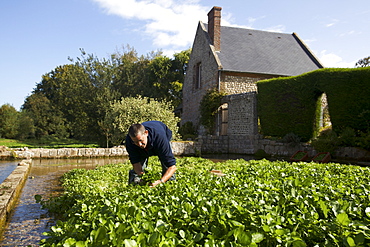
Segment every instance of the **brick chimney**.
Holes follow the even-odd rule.
[[[208,14],[208,32],[210,36],[212,44],[214,45],[216,51],[220,51],[221,45],[221,12],[222,8],[220,7],[214,6]]]

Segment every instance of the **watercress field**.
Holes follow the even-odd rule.
[[[362,167],[331,163],[327,164],[309,163],[291,163],[283,161],[251,160],[234,160],[218,163],[199,158],[178,158],[177,181],[164,183],[156,187],[127,185],[128,170],[132,168],[129,163],[107,165],[91,170],[75,169],[65,174],[62,181],[66,192],[59,197],[44,201],[38,196],[35,198],[51,211],[62,213],[62,219],[46,233],[49,237],[41,242],[41,246],[270,246],[368,246],[370,242],[370,169]],[[150,159],[150,180],[159,178],[160,165],[157,159]],[[221,170],[226,176],[218,176],[208,172],[212,169]]]

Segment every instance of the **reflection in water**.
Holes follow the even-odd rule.
[[[18,162],[14,161],[0,161],[0,184],[8,177],[17,166]]]
[[[0,242],[0,246],[37,246],[40,240],[46,237],[41,234],[49,229],[55,223],[54,219],[48,214],[47,210],[41,209],[39,204],[35,202],[34,196],[38,194],[45,198],[56,195],[62,191],[60,186],[59,179],[64,173],[72,169],[78,168],[93,169],[98,166],[115,163],[121,163],[127,161],[126,157],[120,158],[83,159],[59,159],[33,160],[31,170],[22,192],[18,203],[12,215],[6,231],[4,232],[2,241]]]

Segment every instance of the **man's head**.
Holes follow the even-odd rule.
[[[148,140],[148,132],[142,124],[134,124],[132,125],[131,125],[128,132],[130,137],[134,144],[138,146],[143,149],[146,148]]]

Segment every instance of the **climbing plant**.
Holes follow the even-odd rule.
[[[219,108],[221,104],[221,100],[226,94],[227,93],[220,92],[216,89],[212,89],[207,92],[202,99],[200,105],[200,113],[201,115],[200,120],[200,124],[204,126],[207,130],[209,133],[213,133],[215,128],[215,119]]]

